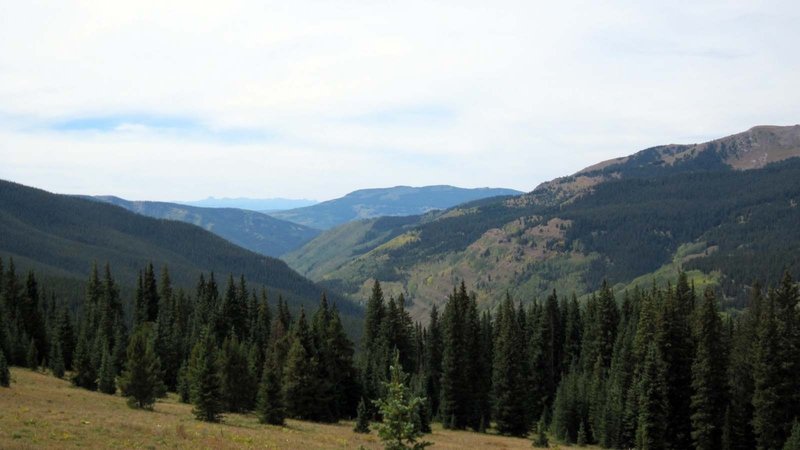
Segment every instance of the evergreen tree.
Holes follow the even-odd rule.
[[[38,350],[34,340],[31,338],[28,349],[26,359],[26,366],[32,370],[37,370],[39,366]]]
[[[667,288],[662,314],[660,332],[658,337],[664,362],[667,393],[666,442],[667,448],[679,450],[691,447],[691,412],[690,401],[692,393],[692,373],[691,369],[694,352],[694,345],[691,329],[691,318],[694,305],[694,293],[687,281],[686,273],[681,272],[675,289]]]
[[[101,392],[112,395],[116,393],[116,386],[115,381],[116,371],[114,367],[113,358],[108,349],[108,345],[105,345],[101,360],[101,364],[99,369],[98,390]]]
[[[50,369],[56,378],[63,378],[65,373],[65,366],[61,342],[57,334],[55,334],[55,338],[50,347],[50,354],[49,359]]]
[[[303,420],[318,420],[318,408],[316,396],[319,390],[318,381],[315,375],[316,371],[315,362],[312,357],[313,353],[312,342],[305,315],[305,311],[302,309],[292,331],[291,344],[284,369],[282,385],[285,405],[289,416]]]
[[[637,448],[644,450],[661,449],[666,448],[665,435],[666,431],[667,401],[667,389],[665,379],[665,368],[658,344],[651,342],[648,348],[644,362],[638,388],[639,402],[639,413],[637,435]]]
[[[91,390],[96,390],[97,372],[93,364],[91,356],[91,349],[88,342],[87,336],[88,332],[87,330],[88,326],[85,323],[81,328],[74,355],[73,364],[73,372],[71,380],[74,385]]]
[[[357,410],[357,417],[356,424],[353,431],[357,433],[370,433],[369,422],[369,415],[364,398],[362,397],[358,405]]]
[[[407,375],[403,372],[400,362],[399,351],[395,351],[394,359],[390,369],[390,380],[386,384],[386,396],[375,402],[383,419],[376,427],[378,434],[387,450],[422,449],[433,444],[429,442],[416,440],[423,434],[415,428],[414,417],[417,408],[425,399],[412,396],[406,384]]]
[[[784,442],[783,450],[800,450],[800,422],[798,422],[798,419],[795,419],[793,423],[789,437],[785,443]]]
[[[241,412],[251,410],[253,406],[253,393],[257,387],[249,369],[247,353],[234,334],[224,340],[220,354],[220,361],[221,389],[225,410],[232,412]]]
[[[535,438],[532,444],[533,447],[540,448],[549,448],[549,441],[546,432],[546,422],[544,416],[542,416],[537,424],[537,433]]]
[[[160,364],[154,348],[154,334],[152,328],[145,323],[135,330],[128,345],[127,352],[127,364],[119,379],[119,386],[123,396],[127,397],[129,406],[135,408],[152,409],[157,397],[164,389]],[[105,352],[104,357],[107,361],[107,366],[111,365],[109,353]]]
[[[697,331],[698,341],[696,356],[692,366],[692,387],[694,393],[691,397],[692,413],[691,417],[694,448],[701,450],[713,450],[721,447],[722,430],[725,407],[726,378],[722,330],[722,324],[716,306],[716,299],[712,290],[708,289],[705,293],[704,301],[701,309]]]
[[[508,295],[501,306],[496,320],[497,336],[495,341],[492,385],[493,389],[494,405],[493,415],[499,433],[520,436],[526,435],[529,429],[526,407],[526,390],[523,362],[525,358],[525,348],[522,331],[511,299]]]
[[[273,355],[267,357],[264,365],[258,390],[257,404],[256,409],[260,422],[275,425],[283,425],[285,417],[285,409],[282,395],[281,380],[281,374]]]
[[[781,374],[779,340],[774,309],[774,301],[771,295],[766,301],[760,317],[758,326],[754,365],[753,425],[756,435],[757,449],[762,450],[768,450],[779,449],[783,443],[782,428],[783,412],[780,407]]]
[[[193,413],[197,419],[209,422],[216,422],[220,420],[223,407],[223,403],[220,378],[218,365],[217,350],[213,334],[209,328],[207,328],[200,341],[195,344],[192,350],[188,366],[190,389],[190,398],[193,405]]]
[[[189,374],[188,360],[184,360],[179,370],[177,384],[177,391],[179,399],[182,403],[191,403],[191,384]]]
[[[4,352],[0,348],[0,387],[10,387],[10,373],[8,363]]]

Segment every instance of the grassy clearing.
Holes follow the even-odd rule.
[[[382,449],[377,434],[361,435],[352,432],[353,422],[347,422],[331,425],[289,420],[285,427],[261,425],[253,415],[228,414],[222,424],[211,424],[195,421],[191,413],[191,406],[180,403],[172,396],[157,403],[153,412],[128,409],[124,399],[118,396],[109,396],[72,387],[68,382],[51,376],[19,368],[12,368],[12,388],[0,388],[0,448],[7,449],[74,448],[203,448],[224,449],[247,448],[286,449],[356,449],[361,445],[369,449]],[[530,449],[530,440],[467,432],[446,431],[435,425],[434,432],[425,438],[435,443],[433,448],[450,449]]]

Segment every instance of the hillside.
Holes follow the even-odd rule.
[[[133,213],[116,206],[67,195],[59,195],[5,181],[0,181],[0,256],[14,258],[19,271],[33,269],[44,279],[57,279],[65,296],[81,295],[81,287],[87,279],[93,262],[110,263],[116,278],[123,288],[134,286],[138,271],[151,261],[157,266],[168,265],[174,283],[193,290],[200,273],[214,272],[220,277],[243,274],[252,287],[264,286],[274,295],[281,294],[295,307],[316,305],[322,292],[321,288],[292,270],[282,261],[246,250],[196,226],[176,221],[156,219]],[[358,316],[361,310],[346,302],[339,302],[344,317]]]
[[[284,427],[260,424],[254,414],[226,414],[223,423],[208,423],[195,420],[191,412],[192,406],[177,402],[174,395],[158,401],[153,411],[130,409],[122,397],[102,394],[72,387],[68,381],[25,369],[13,368],[11,388],[0,388],[0,449],[23,449],[36,448],[59,449],[68,447],[99,448],[203,448],[226,449],[257,448],[286,449],[353,449],[362,445],[370,450],[383,448],[375,431],[369,434],[357,434],[352,431],[353,422],[326,424],[289,420]],[[531,440],[463,431],[444,430],[438,425],[434,425],[433,433],[424,437],[435,443],[435,449],[491,448],[501,449],[530,449]],[[562,445],[565,450],[575,448]]]
[[[320,231],[305,226],[274,218],[266,214],[247,210],[232,208],[217,208],[188,206],[174,203],[143,201],[130,201],[112,196],[93,197],[98,200],[118,206],[139,214],[160,219],[176,220],[196,225],[244,248],[268,256],[279,256],[298,248],[318,235]]]
[[[351,221],[386,216],[406,216],[423,214],[429,211],[449,208],[464,203],[485,198],[500,196],[517,195],[521,193],[510,189],[492,188],[467,189],[450,186],[432,186],[418,187],[399,186],[390,188],[356,190],[340,198],[301,208],[271,213],[272,216],[314,228],[326,230]]]
[[[620,290],[636,282],[651,283],[653,278],[669,278],[682,268],[700,285],[710,283],[722,287],[728,305],[741,304],[747,294],[743,288],[756,278],[766,281],[784,268],[800,269],[800,238],[795,231],[800,218],[800,145],[800,127],[758,127],[740,134],[702,144],[653,147],[630,156],[595,165],[571,176],[544,183],[528,194],[508,199],[480,201],[387,227],[381,220],[366,221],[350,229],[358,232],[350,235],[346,229],[329,230],[285,258],[297,270],[356,298],[364,298],[373,279],[379,279],[391,294],[403,293],[412,300],[412,313],[422,319],[432,303],[441,303],[457,281],[465,278],[485,307],[492,306],[508,291],[519,298],[541,298],[552,289],[581,295],[595,290],[605,277]]]

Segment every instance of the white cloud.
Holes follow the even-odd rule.
[[[337,1],[257,2],[110,2],[9,2],[0,8],[0,176],[61,192],[111,193],[133,198],[186,199],[209,196],[269,196],[330,198],[361,187],[413,184],[495,185],[530,190],[541,181],[575,171],[597,161],[661,143],[695,141],[740,131],[760,123],[792,124],[800,121],[800,60],[792,57],[800,37],[800,7],[794,2],[593,2]],[[55,124],[101,122],[100,129],[63,129]]]

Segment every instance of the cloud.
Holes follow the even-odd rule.
[[[576,1],[541,3],[523,1],[359,2],[346,0],[282,2],[15,2],[4,7],[0,27],[0,176],[62,192],[117,194],[134,198],[187,199],[215,196],[292,197],[330,198],[361,187],[447,183],[466,186],[506,186],[528,191],[544,180],[574,172],[594,162],[662,143],[718,137],[764,123],[791,124],[800,118],[800,60],[791,57],[800,38],[800,7],[795,2],[713,1],[669,3]]]

